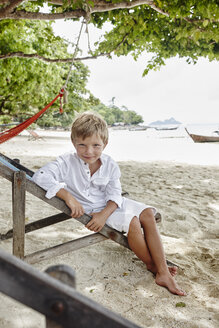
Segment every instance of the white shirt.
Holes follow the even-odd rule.
[[[79,158],[76,153],[68,153],[58,157],[55,161],[54,161],[47,164],[37,171],[33,176],[33,181],[47,191],[46,196],[49,199],[55,196],[58,191],[63,188],[70,192],[80,203],[83,207],[86,213],[90,213],[105,207],[109,200],[114,201],[120,208],[123,201],[121,194],[121,188],[120,179],[121,173],[118,165],[110,156],[103,154],[101,156],[101,167],[91,176],[89,168],[89,165]]]

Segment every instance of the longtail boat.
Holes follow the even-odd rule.
[[[219,142],[219,135],[217,136],[206,136],[194,134],[189,133],[187,129],[185,127],[185,129],[188,134],[193,140],[193,141],[197,143],[206,142]]]

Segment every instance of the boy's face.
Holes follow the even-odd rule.
[[[82,160],[88,164],[93,164],[97,161],[98,161],[106,145],[103,142],[99,135],[95,134],[91,136],[84,139],[81,138],[83,137],[77,137],[73,143],[76,150],[77,154]]]

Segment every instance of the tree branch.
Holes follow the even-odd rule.
[[[0,9],[0,19],[20,19],[43,20],[47,20],[68,19],[73,18],[86,17],[86,11],[82,9],[72,9],[68,8],[68,11],[61,13],[50,13],[34,12],[30,12],[23,10],[17,10],[19,11],[14,10],[23,0],[8,0],[10,4]],[[123,1],[116,3],[107,2],[103,0],[94,0],[94,6],[89,6],[90,13],[111,11],[117,9],[130,9],[136,7],[136,6],[147,5],[149,6],[161,14],[166,15],[164,16],[169,16],[169,14],[156,7],[153,1],[149,0],[141,0]],[[63,0],[48,0],[47,2],[54,4],[63,5]],[[6,0],[0,0],[1,2]]]
[[[9,53],[2,55],[0,55],[0,60],[16,57],[19,58],[29,58],[38,59],[46,62],[53,63],[72,63],[72,57],[68,58],[56,58],[54,59],[45,57],[35,53],[36,54],[26,54],[20,51],[21,52],[15,52]],[[78,58],[74,58],[74,61],[83,61],[92,59],[96,59],[100,57],[110,57],[113,52],[115,53],[119,48],[125,41],[128,35],[128,33],[126,33],[123,37],[121,41],[119,41],[115,48],[107,53],[100,53],[96,55],[82,57]]]
[[[19,6],[23,1],[24,0],[9,0],[6,2],[3,3],[7,3],[7,6],[6,6],[0,10],[0,13],[2,9],[3,13],[7,14],[13,12],[13,10]]]
[[[90,8],[91,12],[92,13],[97,12],[101,12],[113,10],[118,9],[130,9],[136,7],[136,6],[147,5],[149,6],[156,11],[166,16],[168,16],[170,15],[159,8],[155,6],[154,1],[148,0],[135,0],[128,2],[126,1],[122,1],[117,3],[113,3],[105,2],[104,0],[100,0],[94,5],[95,6]]]
[[[9,0],[0,0],[0,5],[4,4],[8,4],[9,2]]]
[[[40,20],[51,20],[66,19],[75,18],[86,17],[86,12],[83,10],[80,9],[69,12],[57,13],[48,13],[32,12],[28,12],[24,10],[21,10],[13,12],[9,14],[0,12],[0,20],[3,19],[21,19]]]
[[[9,53],[4,55],[0,55],[0,60],[16,57],[23,58],[35,58],[46,62],[55,63],[67,63],[72,62],[72,57],[70,58],[59,58],[53,59],[49,58],[36,54],[26,54],[22,52],[12,52],[14,53]],[[102,56],[110,56],[111,53],[101,53],[97,55],[83,57],[79,58],[75,58],[74,61],[82,61],[91,59],[95,59]]]

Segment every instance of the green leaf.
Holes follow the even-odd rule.
[[[186,303],[182,302],[178,302],[178,304],[177,302],[175,306],[178,307],[186,307]]]
[[[206,27],[208,25],[209,21],[207,19],[203,21],[203,26]]]
[[[182,36],[180,32],[178,35],[177,33],[175,40],[176,38],[176,41],[180,40]]]

